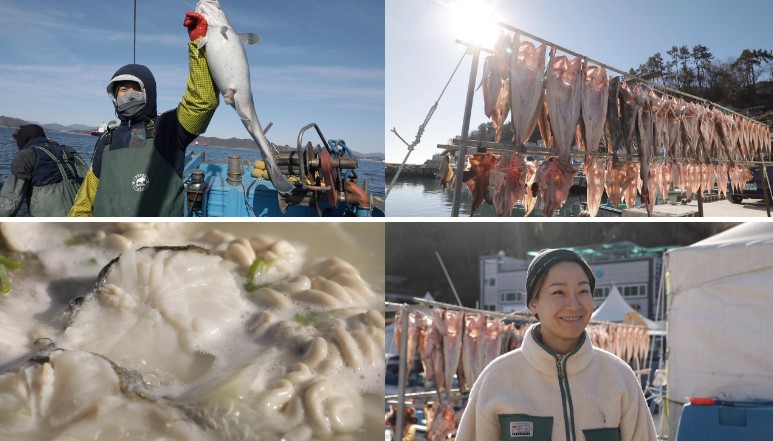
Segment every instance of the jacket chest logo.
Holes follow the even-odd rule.
[[[149,185],[149,179],[146,174],[140,173],[135,176],[132,181],[132,186],[135,191],[140,192],[144,191]]]
[[[510,437],[533,437],[534,422],[510,422]]]

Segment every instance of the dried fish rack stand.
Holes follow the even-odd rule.
[[[452,145],[438,144],[438,148],[448,151],[458,151],[456,169],[458,174],[464,170],[468,148],[472,147],[483,153],[488,149],[513,150],[523,153],[532,153],[544,156],[550,156],[555,154],[558,149],[538,148],[527,148],[526,146],[506,145],[499,143],[476,141],[469,140],[469,129],[472,105],[479,61],[481,51],[489,53],[495,53],[492,49],[483,48],[478,44],[457,40],[458,44],[465,45],[472,54],[472,61],[462,127],[461,138],[453,141]],[[503,29],[532,39],[560,51],[580,58],[628,78],[628,81],[635,81],[648,85],[654,89],[666,93],[678,95],[718,108],[727,113],[740,116],[745,119],[749,118],[723,106],[709,101],[703,98],[673,89],[636,76],[624,71],[605,64],[510,25],[502,22],[495,23]],[[749,165],[759,165],[761,170],[765,205],[768,217],[771,217],[770,210],[770,195],[768,189],[766,162],[735,161],[736,164]],[[454,193],[451,217],[458,217],[461,203],[462,179],[457,178]],[[588,152],[582,151],[572,151],[569,156],[581,158],[589,156],[611,158],[614,154],[597,150]],[[698,216],[703,218],[703,200],[702,196],[703,188],[697,190]],[[616,154],[618,158],[631,158],[637,161],[638,155]]]
[[[408,316],[408,312],[426,310],[433,308],[449,309],[466,312],[479,313],[502,318],[517,318],[526,321],[534,321],[534,317],[529,315],[513,313],[501,313],[493,311],[484,311],[418,298],[413,298],[419,304],[413,305],[385,302],[385,312],[400,312],[400,322],[395,324],[401,328],[401,337],[399,353],[398,384],[398,395],[385,398],[396,401],[397,407],[396,433],[402,433],[404,425],[404,417],[406,398],[417,399],[423,399],[431,397],[437,397],[439,393],[434,391],[412,394],[406,394],[407,374],[404,361],[407,356]],[[453,390],[449,389],[449,394],[455,399],[465,399],[470,391]]]
[[[506,313],[488,310],[481,310],[419,298],[412,298],[418,304],[400,304],[385,302],[385,312],[400,312],[400,321],[394,325],[400,327],[401,333],[398,357],[399,361],[398,368],[398,395],[384,396],[387,403],[397,404],[397,410],[396,433],[402,433],[405,422],[404,418],[406,401],[414,402],[418,400],[437,399],[440,395],[438,390],[406,394],[407,378],[406,366],[409,313],[415,311],[425,311],[435,308],[458,311],[476,314],[483,314],[490,317],[523,321],[530,324],[536,321],[535,317],[529,313],[510,312]],[[469,392],[461,389],[450,389],[450,385],[446,396],[454,402],[467,399]],[[589,325],[611,325],[623,327],[636,327],[636,325],[631,325],[614,322],[590,321]],[[634,373],[638,376],[649,373],[649,369],[644,369],[640,366]],[[652,359],[652,351],[648,357]]]

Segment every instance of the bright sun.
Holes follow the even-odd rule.
[[[496,22],[492,5],[487,0],[455,0],[450,5],[452,31],[458,39],[471,43],[478,43],[485,47],[492,47],[498,36],[499,30],[495,23]]]

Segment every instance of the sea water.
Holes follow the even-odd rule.
[[[454,200],[454,190],[451,186],[444,190],[441,185],[440,179],[430,178],[404,177],[400,176],[385,202],[387,216],[394,216],[413,217],[417,216],[432,217],[450,217]],[[578,216],[583,209],[583,203],[586,199],[585,194],[579,194],[571,193],[557,215],[557,216],[566,217]],[[471,211],[472,195],[465,186],[461,193],[460,216],[469,216]],[[473,215],[477,217],[488,217],[497,216],[493,206],[483,202]],[[524,217],[525,211],[521,204],[517,204],[511,212],[510,217]],[[542,217],[543,204],[540,197],[530,217]]]

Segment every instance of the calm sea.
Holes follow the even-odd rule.
[[[383,198],[385,193],[384,174],[384,163],[379,161],[359,160],[358,177],[358,183],[362,186],[365,179],[369,180],[369,192],[376,196]],[[91,162],[93,151],[97,138],[93,136],[61,132],[46,131],[48,137],[60,143],[73,147],[87,163]],[[12,135],[15,129],[0,127],[0,186],[4,183],[9,173],[12,160],[18,149]],[[238,154],[247,160],[259,159],[260,155],[257,151],[238,149],[232,149],[209,146],[200,146],[192,145],[188,147],[188,153],[196,151],[205,151],[207,159],[226,162],[228,155]],[[26,206],[22,206],[18,216],[26,215],[27,211]]]
[[[400,177],[386,200],[386,212],[388,216],[395,216],[414,217],[418,216],[429,217],[450,217],[452,212],[454,193],[451,187],[444,191],[440,184],[440,179],[432,178]],[[577,217],[583,209],[582,203],[586,199],[585,194],[578,194],[572,193],[559,211],[559,216],[568,217]],[[464,187],[461,195],[460,216],[469,216],[472,200],[471,193]],[[484,202],[475,213],[475,217],[485,217],[498,216],[492,206]],[[540,198],[529,217],[539,217],[543,216],[542,210],[543,206]],[[512,217],[524,217],[525,210],[519,203],[511,212]],[[391,183],[391,175],[386,182]]]

